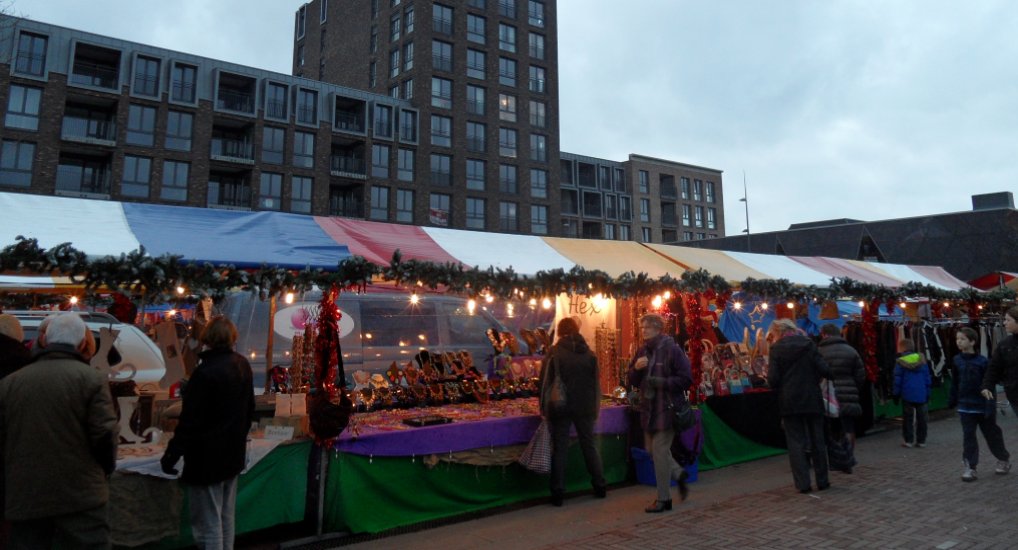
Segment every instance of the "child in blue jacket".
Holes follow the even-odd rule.
[[[903,410],[903,447],[925,447],[928,419],[928,403],[931,393],[931,378],[928,367],[920,354],[916,353],[914,342],[908,338],[899,340],[897,347],[899,353],[894,370],[893,396],[897,399],[901,399]]]
[[[995,473],[1006,474],[1010,470],[1009,453],[1005,447],[1002,430],[996,423],[996,401],[987,399],[979,392],[989,363],[985,357],[976,353],[977,335],[976,331],[968,327],[961,327],[956,336],[956,342],[961,353],[954,357],[949,407],[957,407],[963,430],[963,471],[961,479],[967,482],[975,481],[977,477],[976,469],[979,459],[979,447],[976,435],[977,425],[982,433],[993,456],[997,458]]]

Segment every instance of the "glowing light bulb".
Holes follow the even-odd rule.
[[[907,303],[905,302],[902,302],[898,304],[901,309],[906,309],[907,305]]]
[[[489,294],[485,296],[485,302],[488,303],[492,303],[494,300],[494,296],[493,296]]]
[[[858,302],[858,306],[861,308],[865,308],[865,302],[861,300]]]
[[[670,291],[665,291],[663,295],[663,299],[666,300],[667,300],[671,299],[671,295]]]
[[[182,286],[178,286],[176,287],[176,291],[179,295],[183,295],[186,291],[186,289]]]
[[[537,302],[536,298],[531,298],[529,301],[529,306],[533,308],[534,307],[536,307],[537,303]]]
[[[284,300],[286,304],[292,304],[294,300],[294,293],[292,292],[287,292],[285,295]]]
[[[418,295],[419,294],[413,293],[410,297],[410,303],[414,305],[416,305],[419,303],[420,299]]]
[[[79,300],[77,296],[71,296],[69,299],[69,301],[72,305],[77,304]]]
[[[736,310],[741,310],[742,308],[742,303],[737,301],[738,302],[734,302],[733,307]]]
[[[769,305],[765,302],[760,305],[761,309],[766,310],[769,308]]]
[[[793,302],[789,302],[786,304],[786,308],[789,309],[793,309],[795,308],[795,304]]]
[[[654,297],[652,301],[652,305],[654,309],[659,309],[662,305],[663,301],[662,297],[659,295]]]
[[[473,315],[476,309],[476,302],[474,299],[470,299],[467,304],[467,307],[470,314]]]
[[[981,304],[977,306],[977,309],[981,310],[985,307]]]
[[[950,307],[951,305],[950,303],[945,301],[943,305],[945,306],[943,307]]]
[[[551,309],[552,305],[552,301],[548,298],[547,297],[542,300],[542,307],[545,309]]]
[[[507,317],[512,318],[514,317],[514,308],[513,304],[507,304],[506,307],[506,313]]]
[[[167,311],[167,316],[172,317],[176,315],[177,314],[177,310],[173,309],[171,309]]]

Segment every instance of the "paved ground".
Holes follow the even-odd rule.
[[[421,548],[449,550],[495,547],[502,549],[559,548],[682,548],[710,549],[773,548],[932,548],[937,549],[1018,548],[1018,422],[1011,413],[1000,419],[1008,446],[1015,454],[1016,470],[1003,476],[993,475],[994,460],[981,439],[980,477],[974,484],[961,482],[961,429],[955,414],[946,411],[931,422],[928,446],[922,449],[901,448],[899,427],[892,424],[859,440],[856,453],[860,464],[852,475],[832,472],[832,488],[804,496],[793,489],[786,456],[779,456],[700,474],[686,503],[661,515],[644,514],[643,509],[654,497],[654,489],[642,485],[613,489],[604,501],[581,494],[567,500],[564,508],[537,505],[431,529],[358,543],[351,548]]]

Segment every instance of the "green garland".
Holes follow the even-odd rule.
[[[362,257],[354,256],[339,262],[334,270],[314,269],[292,270],[265,265],[255,269],[238,269],[234,265],[188,262],[176,255],[148,256],[143,247],[129,253],[92,259],[66,242],[46,250],[36,240],[19,236],[16,243],[0,250],[0,272],[27,274],[61,274],[83,284],[90,295],[104,289],[141,297],[147,303],[179,301],[178,287],[184,287],[190,295],[206,294],[220,300],[230,290],[243,289],[256,293],[263,299],[285,293],[306,291],[312,287],[363,290],[374,280],[391,282],[401,286],[440,289],[472,296],[489,295],[505,299],[539,298],[561,294],[601,294],[615,298],[633,298],[657,295],[666,292],[713,292],[720,295],[730,294],[734,288],[722,277],[703,270],[685,271],[680,278],[665,275],[655,279],[645,273],[626,272],[614,278],[602,271],[581,268],[543,270],[531,276],[516,273],[512,268],[471,268],[455,263],[439,263],[404,259],[398,249],[387,266],[374,265]],[[922,297],[940,301],[959,301],[998,304],[1014,300],[1016,293],[1007,288],[984,292],[969,288],[953,292],[912,281],[896,288],[858,282],[847,278],[833,278],[829,287],[795,285],[786,279],[760,280],[749,278],[737,285],[743,293],[765,299],[804,301],[810,300],[861,299],[891,303],[906,298]]]

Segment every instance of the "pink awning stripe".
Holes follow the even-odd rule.
[[[856,281],[874,284],[879,284],[889,287],[901,286],[902,282],[886,275],[844,260],[834,258],[816,257],[788,256],[790,258],[811,268],[835,278],[841,278],[846,277]]]
[[[910,268],[914,271],[939,284],[948,289],[954,290],[958,290],[969,287],[967,283],[955,277],[941,267],[935,266],[921,266],[911,265]]]
[[[351,254],[362,256],[375,265],[389,265],[394,252],[399,249],[404,260],[412,259],[440,263],[452,262],[461,263],[450,255],[419,227],[344,218],[314,216],[315,220],[327,235],[339,243],[347,246]]]

